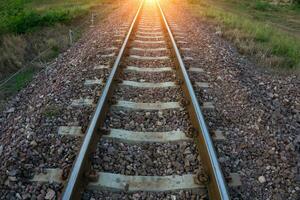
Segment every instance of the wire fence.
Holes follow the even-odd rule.
[[[68,47],[72,46],[79,38],[84,27],[95,27],[95,24],[98,19],[98,15],[95,12],[91,11],[88,15],[87,19],[82,22],[78,25],[69,29],[68,33],[67,33],[61,37],[67,37],[68,39]],[[48,59],[43,59],[43,57],[51,52],[53,47],[49,47],[44,50],[38,53],[32,60],[25,63],[23,65],[19,70],[12,74],[8,77],[0,82],[0,89],[2,88],[14,78],[23,72],[35,63],[39,61],[40,65],[45,66],[46,61],[44,61]],[[60,52],[66,49],[63,49],[65,48],[61,49],[60,48]]]

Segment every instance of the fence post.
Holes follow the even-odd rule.
[[[72,45],[73,43],[73,32],[70,28],[69,30],[69,44]]]
[[[92,11],[91,22],[91,27],[94,27],[94,13]]]

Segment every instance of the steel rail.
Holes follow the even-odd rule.
[[[220,167],[211,137],[209,133],[199,104],[184,64],[172,33],[171,29],[170,29],[164,13],[162,9],[158,0],[156,0],[157,5],[160,11],[162,20],[165,27],[168,33],[169,38],[171,42],[173,54],[175,57],[178,70],[176,70],[182,78],[183,82],[183,89],[190,103],[188,106],[189,111],[194,127],[201,131],[199,134],[197,130],[197,136],[196,141],[200,155],[201,161],[205,165],[203,165],[205,170],[209,177],[208,190],[209,195],[210,199],[216,200],[219,199],[226,200],[230,199],[227,189],[227,185]]]
[[[137,24],[137,21],[144,3],[144,0],[142,0],[139,7],[137,12],[132,22],[129,30],[122,45],[117,57],[112,68],[111,72],[101,96],[98,101],[94,114],[88,128],[82,144],[78,155],[74,164],[66,186],[65,186],[62,198],[64,200],[76,199],[80,199],[81,192],[88,181],[88,179],[86,176],[90,169],[91,164],[89,159],[91,153],[94,149],[101,135],[100,127],[102,127],[106,114],[108,110],[108,100],[112,94],[112,90],[114,81],[118,74],[119,70],[119,66],[126,49],[128,46],[128,42],[132,34],[133,30]]]

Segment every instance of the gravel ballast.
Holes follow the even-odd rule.
[[[82,197],[83,200],[96,199],[103,199],[108,200],[112,199],[129,200],[141,200],[139,199],[146,200],[150,199],[153,200],[168,200],[181,199],[202,200],[206,200],[207,198],[207,194],[203,192],[201,193],[193,191],[181,190],[182,191],[174,192],[161,192],[157,193],[147,192],[138,192],[132,193],[118,192],[102,191],[100,192],[86,191]]]
[[[196,174],[199,167],[199,162],[197,156],[197,150],[195,145],[193,142],[169,143],[130,144],[106,139],[98,143],[97,151],[93,158],[93,169],[103,172],[117,173],[127,175],[150,176],[162,176],[173,175]]]
[[[213,119],[205,113],[206,120],[209,125],[210,129],[221,129],[225,134],[227,140],[216,144],[220,162],[225,174],[232,172],[238,172],[242,179],[242,186],[230,189],[230,193],[233,198],[240,199],[300,199],[299,174],[300,169],[299,156],[299,147],[300,119],[299,114],[300,106],[300,80],[298,75],[290,74],[281,74],[273,70],[269,70],[254,64],[246,58],[240,55],[230,43],[221,38],[215,27],[204,19],[193,15],[189,10],[189,6],[184,0],[175,4],[164,4],[163,8],[169,21],[176,23],[185,36],[186,46],[192,49],[189,55],[197,57],[197,61],[187,62],[188,67],[201,67],[207,75],[203,77],[202,82],[208,82],[211,87],[206,93],[212,97],[216,110]],[[199,81],[193,71],[191,79],[195,81]],[[202,89],[196,88],[197,96],[202,96],[198,91]]]
[[[178,129],[184,131],[188,129],[191,125],[189,119],[188,113],[184,110],[174,109],[167,109],[169,110],[153,111],[147,111],[115,110],[111,110],[108,114],[105,125],[108,128],[122,129],[134,131],[172,131]]]
[[[73,100],[89,98],[94,99],[94,104],[101,93],[103,85],[93,86],[84,86],[85,80],[102,79],[104,83],[111,70],[104,69],[94,69],[95,66],[102,65],[110,65],[113,61],[115,57],[107,58],[102,58],[101,55],[106,55],[116,50],[102,51],[114,46],[119,47],[114,44],[115,39],[114,33],[119,30],[119,25],[125,25],[128,27],[135,14],[138,5],[137,1],[133,1],[118,8],[106,18],[97,24],[97,26],[86,31],[78,42],[67,51],[63,53],[45,69],[35,76],[31,83],[8,102],[4,111],[0,113],[0,199],[51,199],[59,197],[63,185],[54,183],[46,184],[39,184],[31,183],[30,180],[34,175],[49,167],[54,168],[66,169],[71,167],[79,149],[82,140],[81,137],[64,136],[58,135],[58,130],[59,126],[81,126],[84,133],[95,107],[77,107],[71,106]]]
[[[114,95],[115,99],[121,100],[125,100],[129,101],[146,103],[165,102],[177,102],[181,100],[183,95],[180,90],[179,87],[163,88],[153,88],[149,89],[145,88],[139,89],[141,88],[135,88],[126,86],[122,86],[124,87],[117,88],[115,93]]]

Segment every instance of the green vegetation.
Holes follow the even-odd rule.
[[[39,27],[50,26],[58,22],[68,22],[73,19],[84,15],[88,12],[90,8],[98,4],[103,3],[103,0],[39,0],[5,0],[1,0],[0,5],[0,34],[12,32],[17,33],[24,33],[30,31],[35,28]]]
[[[29,68],[25,68],[24,71],[23,71],[15,76],[4,85],[1,89],[0,96],[0,109],[1,107],[1,102],[5,100],[5,97],[10,96],[15,94],[28,84],[32,78],[34,74],[37,70],[37,68],[33,67],[27,67]]]
[[[202,0],[200,1],[193,1],[192,10],[198,15],[206,17],[219,25],[219,28],[222,35],[234,42],[240,52],[254,57],[259,63],[263,65],[286,69],[300,69],[300,11],[296,5],[276,6],[266,2],[261,1],[229,0],[225,1],[219,0],[212,1],[206,0]]]
[[[80,37],[82,33],[90,24],[91,12],[97,13],[94,19],[96,23],[102,19],[118,5],[112,0],[0,0],[0,83],[12,74],[22,68],[25,68],[20,73],[4,85],[0,87],[0,106],[5,103],[6,99],[15,94],[30,82],[34,74],[42,68],[44,64],[50,61],[54,58],[61,52],[65,50],[69,47],[69,30],[73,30],[73,41],[77,41]],[[39,55],[35,62],[31,61]]]
[[[254,9],[263,11],[272,10],[274,8],[269,2],[265,1],[262,1],[258,0],[256,1],[255,2]]]
[[[61,108],[56,106],[57,105],[47,105],[43,111],[42,113],[43,115],[44,116],[48,118],[56,117],[59,116],[60,112],[61,114]]]

